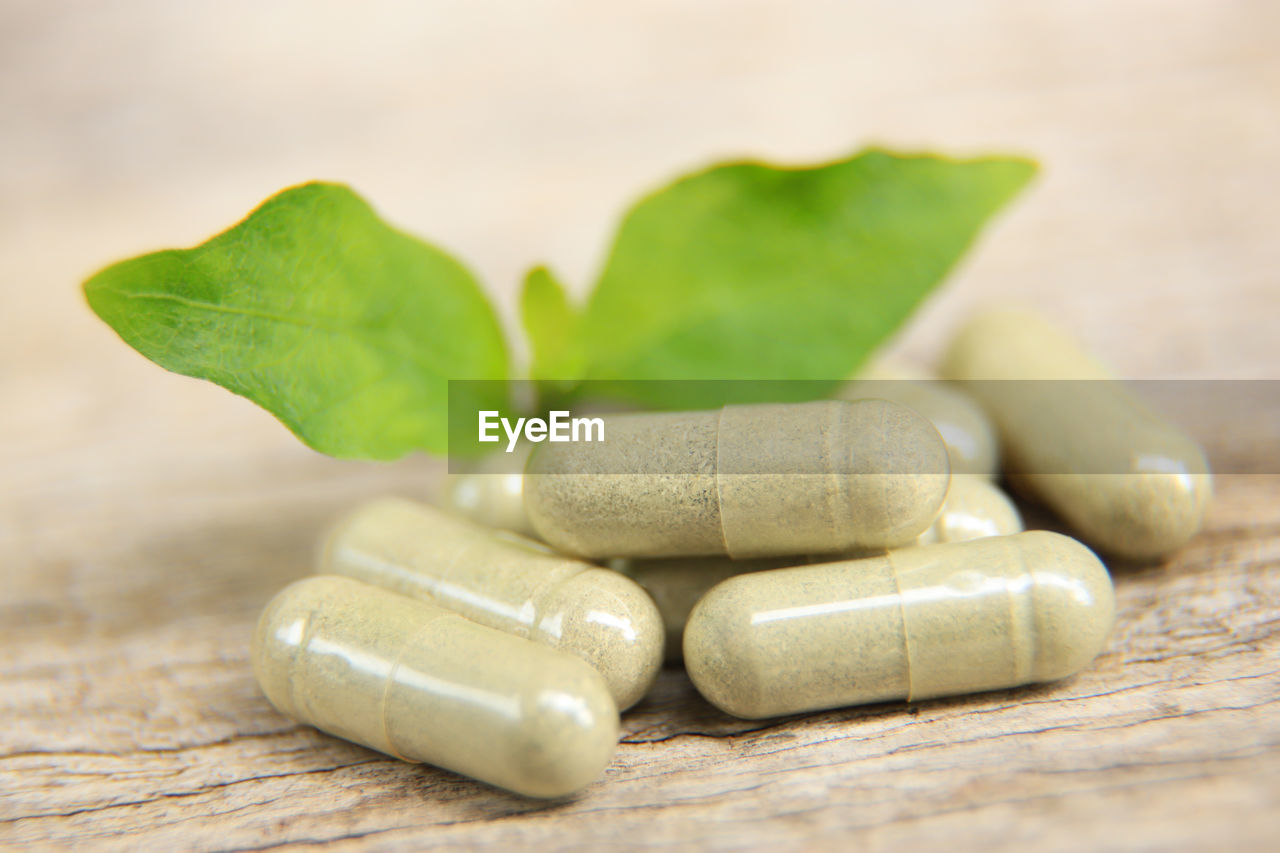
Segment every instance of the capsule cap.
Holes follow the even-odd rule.
[[[935,520],[947,492],[950,472],[946,447],[934,426],[920,414],[888,400],[866,399],[853,402],[840,401],[725,407],[720,417],[717,465],[717,494],[726,552],[736,559],[798,553],[844,552],[857,548],[880,548],[909,544]],[[769,424],[768,443],[761,443],[761,424]]]
[[[1088,547],[1070,537],[1047,531],[1031,531],[1018,537],[1031,584],[1034,621],[1035,654],[1033,660],[1033,678],[1037,681],[1057,680],[1076,673],[1089,664],[1103,649],[1114,624],[1115,608],[1114,590],[1107,568]]]
[[[652,685],[662,665],[665,633],[661,615],[649,594],[634,581],[617,572],[605,569],[589,569],[574,575],[548,592],[538,605],[540,621],[537,627],[554,647],[572,651],[594,666],[603,677],[620,710],[625,710],[640,700]]]

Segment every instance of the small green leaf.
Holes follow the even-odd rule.
[[[583,362],[577,326],[580,314],[569,302],[562,285],[545,267],[536,267],[527,274],[521,298],[521,314],[524,327],[529,337],[531,353],[530,377],[536,380],[566,385],[580,378],[583,368]]]
[[[161,251],[118,263],[92,276],[83,286],[91,308],[137,351],[171,371],[212,381],[265,407],[310,447],[333,456],[389,459],[420,449],[443,453],[447,440],[447,379],[506,379],[507,359],[502,333],[494,313],[471,274],[449,255],[386,224],[358,195],[341,185],[313,183],[282,191],[229,230],[192,249]]]
[[[842,380],[899,325],[957,261],[987,220],[1033,176],[1036,166],[1027,160],[991,158],[964,161],[870,150],[846,160],[814,168],[788,169],[753,163],[722,165],[680,180],[640,201],[625,217],[601,277],[579,324],[589,380],[621,380],[624,394],[658,405],[689,405],[692,401],[679,398],[679,383],[624,384],[633,380],[725,379]]]

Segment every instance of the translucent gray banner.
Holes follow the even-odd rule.
[[[886,399],[925,413],[946,433],[929,400],[956,396],[978,403],[1000,430],[1007,466],[1020,467],[1020,455],[1034,459],[1037,474],[1088,474],[1179,473],[1189,448],[1200,447],[1212,472],[1219,474],[1280,474],[1280,380],[992,381],[957,383],[939,380],[781,381],[705,381],[540,383],[457,380],[449,382],[450,472],[520,473],[530,448],[555,445],[558,457],[572,459],[577,473],[669,475],[712,472],[718,418],[710,413],[725,405],[802,404],[800,417],[780,418],[768,407],[748,421],[758,454],[733,453],[736,474],[826,474],[833,470],[867,470],[872,461],[855,455],[895,446],[878,473],[902,473],[914,463],[919,473],[938,473],[928,454],[913,454],[900,422],[887,425],[867,416],[867,407],[814,406],[812,401]],[[857,431],[886,432],[882,441],[849,440]],[[821,453],[794,452],[796,447],[835,442]],[[742,419],[735,420],[736,435],[742,435]],[[707,412],[696,417],[672,412]]]

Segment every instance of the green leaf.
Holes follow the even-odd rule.
[[[358,195],[341,185],[313,183],[282,191],[229,230],[192,249],[161,251],[118,263],[94,275],[83,286],[91,308],[137,351],[171,371],[212,381],[265,407],[310,447],[333,456],[389,459],[417,449],[444,452],[447,440],[447,379],[506,379],[507,359],[502,333],[494,313],[471,274],[449,255],[386,224]]]
[[[529,337],[531,353],[530,375],[533,379],[565,386],[580,378],[583,368],[583,360],[577,326],[580,314],[569,302],[562,285],[545,267],[536,267],[527,274],[521,297],[521,314],[524,327]]]
[[[901,322],[954,265],[988,219],[1034,175],[1035,164],[1021,159],[992,158],[957,160],[870,150],[846,160],[813,168],[779,168],[754,162],[723,165],[683,178],[640,201],[624,219],[600,279],[579,323],[589,380],[623,380],[623,394],[661,406],[697,402],[680,398],[680,383],[624,384],[635,380],[722,379],[843,380]]]

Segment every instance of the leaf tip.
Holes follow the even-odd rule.
[[[1030,156],[1022,155],[1007,155],[999,158],[1005,165],[1010,174],[1011,180],[1016,182],[1018,187],[1025,185],[1037,176],[1041,167],[1039,162]]]
[[[544,286],[552,276],[547,265],[543,264],[539,264],[532,267],[525,273],[524,280],[524,285],[526,289],[533,287]]]

